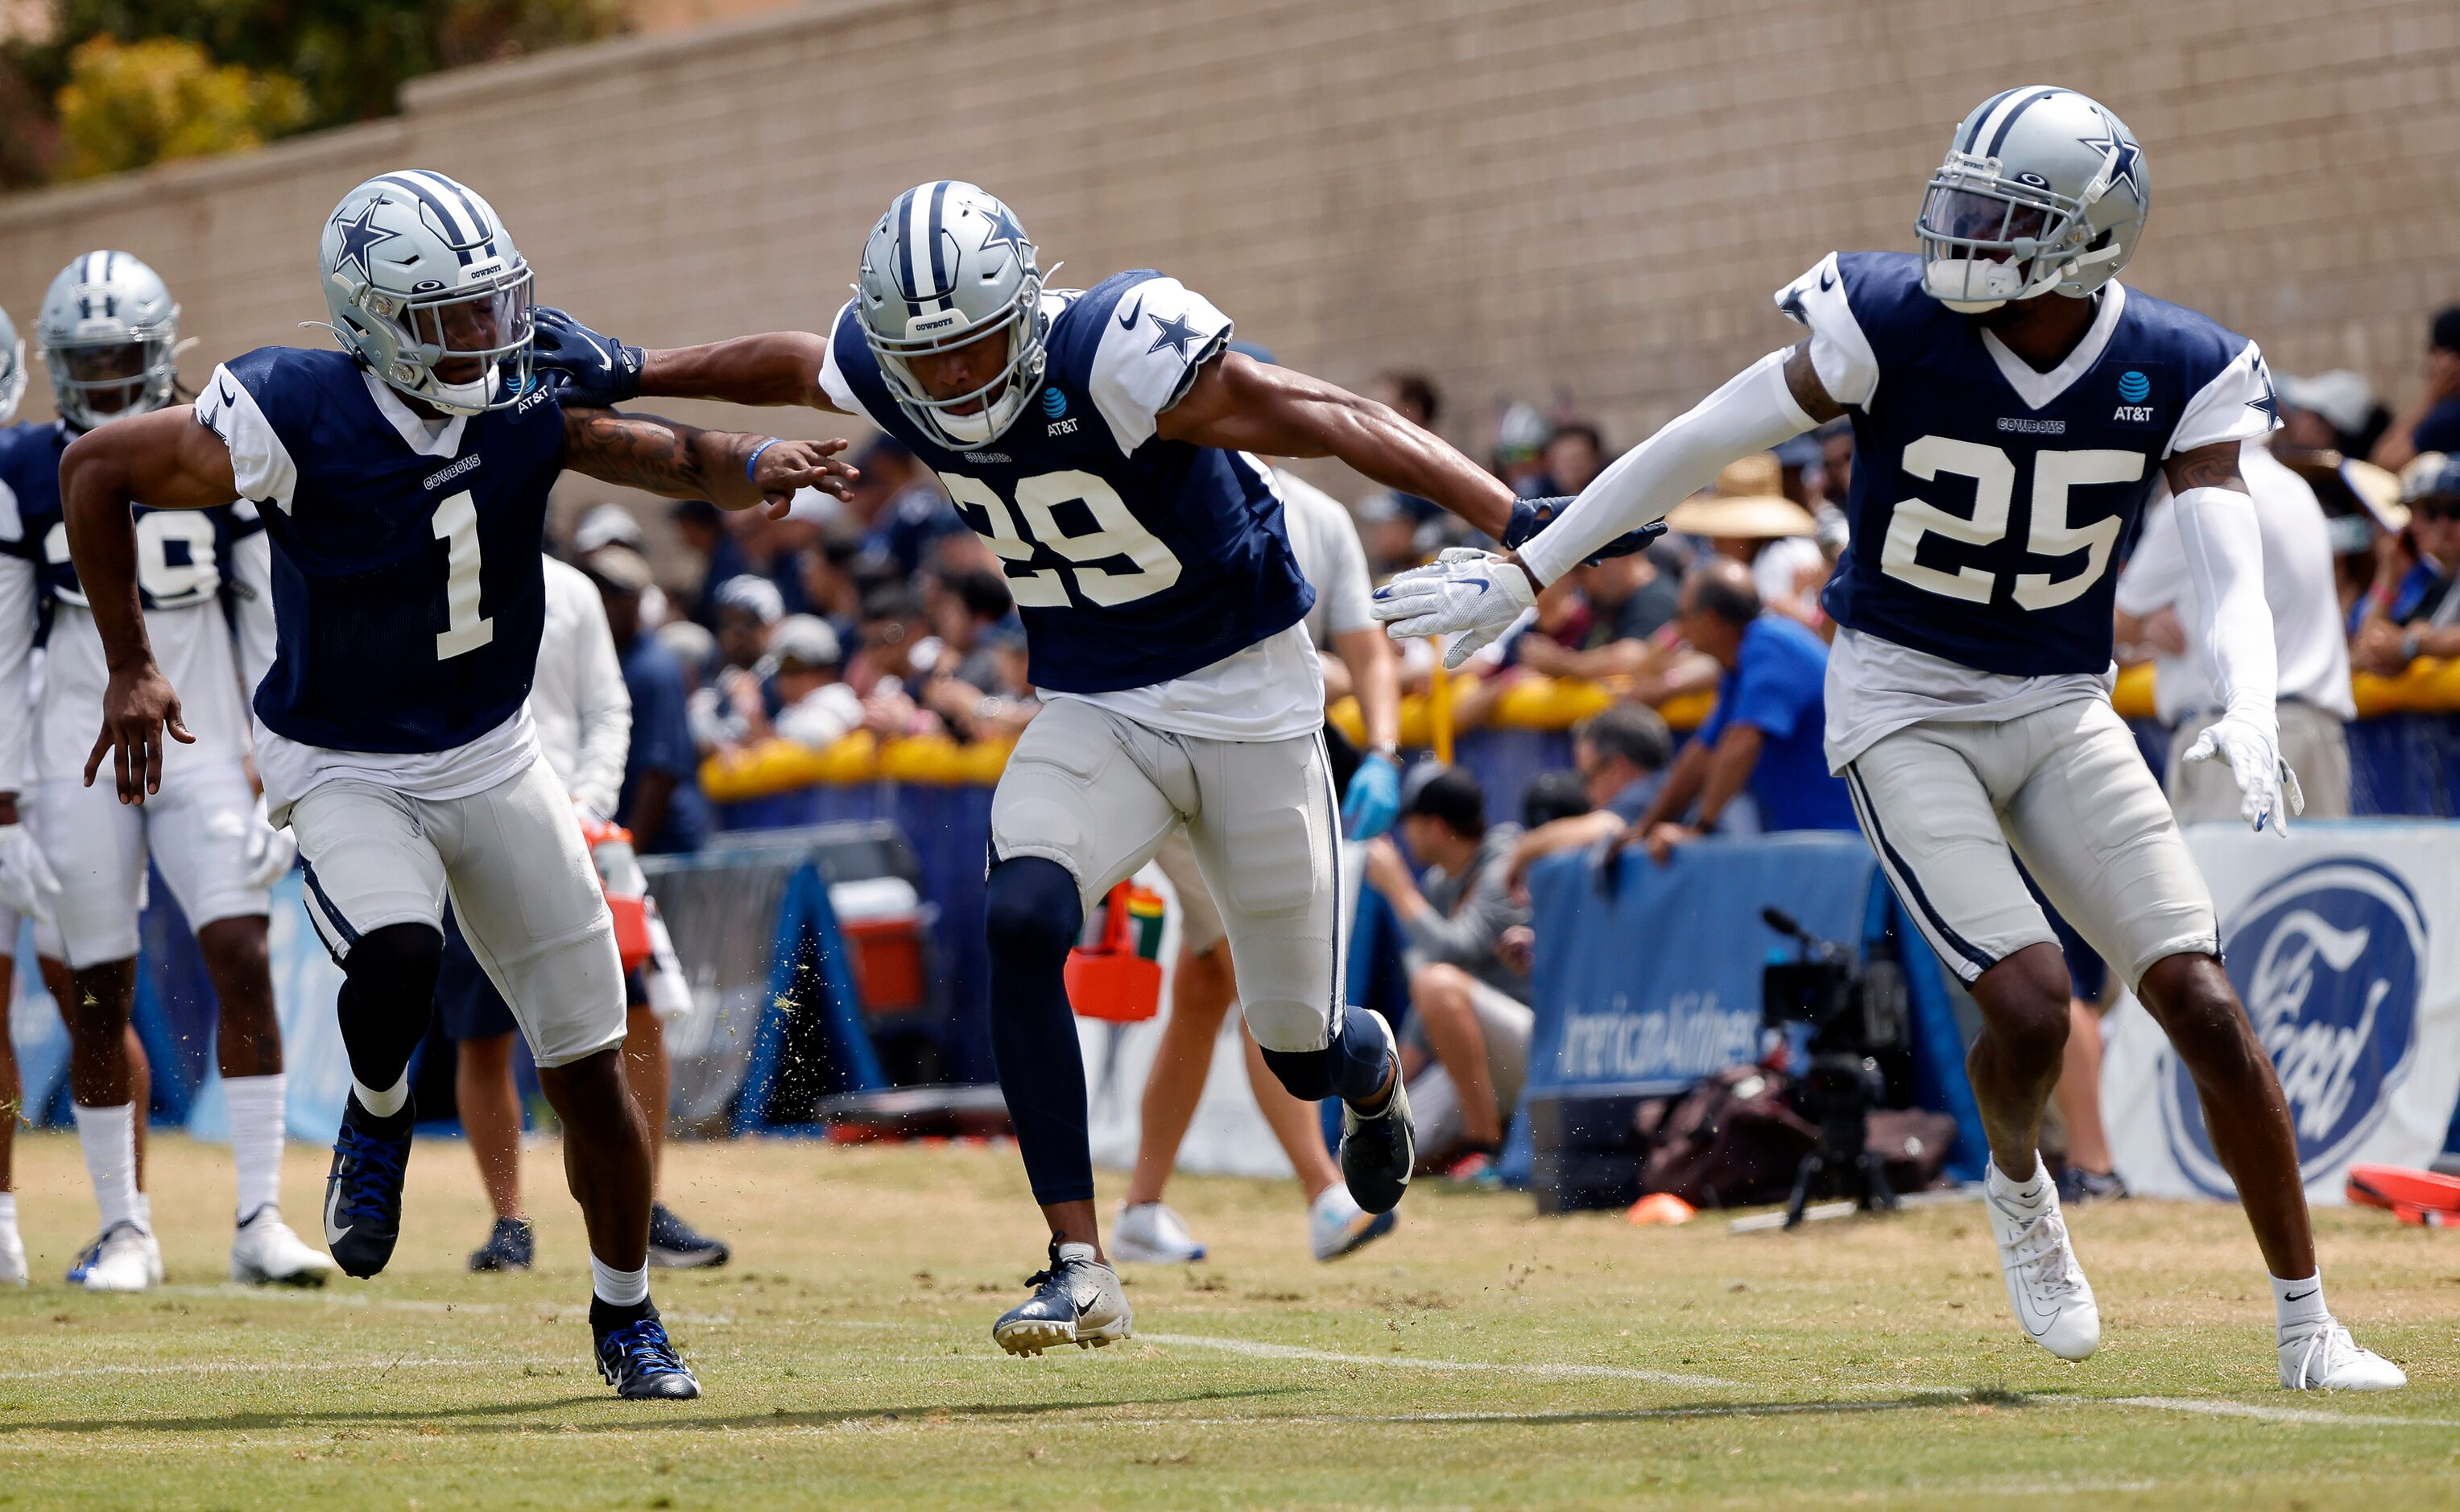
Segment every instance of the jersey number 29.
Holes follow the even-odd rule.
[[[1115,490],[1099,476],[1077,469],[1019,478],[1014,485],[1014,510],[985,481],[945,472],[939,475],[954,501],[993,553],[1008,563],[1027,564],[1041,545],[1068,560],[1069,568],[1039,568],[1007,575],[1007,586],[1019,607],[1068,607],[1076,598],[1095,606],[1110,607],[1135,601],[1169,588],[1179,579],[1182,565],[1166,545],[1140,523]],[[1057,509],[1071,501],[1082,502],[1096,529],[1070,536],[1059,522]],[[1092,564],[1123,557],[1134,565],[1128,572]],[[973,521],[973,511],[981,511],[987,524]]]
[[[1932,593],[1978,603],[1990,603],[2000,583],[1997,574],[1971,564],[1947,572],[1917,560],[1922,536],[1935,534],[1975,548],[1992,545],[2006,536],[2016,472],[2014,460],[2000,447],[1928,434],[1905,449],[1901,466],[1907,474],[1929,481],[1943,472],[1972,478],[1976,487],[1972,517],[1962,517],[1914,497],[1894,506],[1881,553],[1881,569],[1887,575]],[[2107,572],[2123,522],[2116,514],[2079,528],[2068,522],[2068,493],[2076,486],[2131,482],[2141,477],[2146,458],[2141,452],[2111,450],[2044,451],[2035,453],[2026,552],[2042,558],[2087,553],[2084,568],[2067,578],[2045,573],[2018,573],[2011,597],[2024,610],[2048,610],[2079,598]]]

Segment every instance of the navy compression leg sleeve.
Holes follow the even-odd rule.
[[[1362,1010],[1345,1012],[1329,1044],[1322,1050],[1295,1051],[1262,1050],[1262,1058],[1292,1096],[1314,1102],[1335,1096],[1349,1103],[1372,1101],[1383,1086],[1390,1064],[1391,1045],[1375,1019]]]
[[[1093,1198],[1089,1146],[1087,1088],[1077,1036],[1064,983],[1065,960],[1083,928],[1083,909],[1075,881],[1064,867],[1044,857],[1002,859],[991,869],[986,886],[991,1039],[998,1076],[1036,1202],[1045,1206]]]

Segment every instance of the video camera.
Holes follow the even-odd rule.
[[[1813,935],[1783,911],[1771,907],[1762,910],[1764,923],[1800,947],[1796,960],[1769,962],[1763,972],[1763,1025],[1782,1031],[1797,1023],[1809,1028],[1809,1064],[1796,1082],[1801,1113],[1819,1127],[1819,1144],[1802,1160],[1786,1211],[1786,1228],[1797,1227],[1810,1198],[1834,1182],[1864,1210],[1892,1210],[1898,1205],[1880,1156],[1868,1148],[1868,1116],[1885,1087],[1876,1054],[1901,1045],[1906,1040],[1907,1000],[1903,976],[1895,962],[1881,959],[1859,965],[1848,946]]]

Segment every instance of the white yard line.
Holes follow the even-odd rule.
[[[220,1285],[165,1285],[151,1289],[147,1295],[198,1297],[217,1300],[290,1303],[437,1314],[523,1314],[550,1322],[586,1310],[584,1305],[544,1301],[503,1303],[453,1301],[376,1296],[327,1289],[270,1288],[227,1284]],[[706,1327],[732,1326],[737,1321],[733,1314],[662,1311],[662,1316],[668,1322]]]
[[[1157,1344],[1214,1350],[1254,1357],[1305,1360],[1311,1362],[1409,1370],[1486,1372],[1555,1377],[1593,1377],[1634,1380],[1659,1384],[1711,1389],[1739,1389],[1743,1383],[1710,1376],[1637,1368],[1576,1363],[1521,1363],[1463,1361],[1415,1356],[1353,1354],[1214,1335],[1146,1333],[1135,1336]]]
[[[415,1358],[406,1357],[308,1361],[244,1361],[211,1360],[158,1365],[130,1364],[66,1366],[39,1371],[0,1373],[0,1380],[53,1380],[70,1377],[186,1376],[216,1374],[278,1374],[345,1372],[369,1372],[377,1376],[398,1368],[421,1369],[445,1367],[485,1369],[502,1365],[502,1358]]]
[[[2284,1407],[2215,1399],[2145,1396],[2110,1398],[2079,1397],[2075,1398],[2033,1397],[2027,1400],[2059,1400],[2074,1405],[2114,1405],[2215,1417],[2237,1418],[2277,1422],[2336,1426],[2426,1427],[2445,1429],[2460,1428],[2460,1420],[2400,1417],[2391,1415],[2343,1413],[2306,1408]]]

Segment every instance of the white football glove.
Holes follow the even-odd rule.
[[[1504,557],[1470,547],[1446,549],[1433,564],[1402,573],[1374,593],[1369,611],[1394,637],[1412,638],[1459,634],[1443,660],[1447,668],[1455,669],[1502,634],[1534,603],[1536,592],[1526,572]]]
[[[2286,834],[2290,816],[2301,813],[2305,803],[2297,777],[2280,756],[2277,736],[2247,716],[2227,715],[2203,731],[2184,758],[2190,762],[2218,759],[2227,764],[2242,791],[2241,815],[2258,832],[2269,827],[2276,832]]]
[[[53,902],[61,891],[58,880],[31,833],[20,824],[0,825],[0,905],[41,921],[53,919]],[[2,943],[13,950],[13,939]]]
[[[244,880],[251,889],[269,889],[290,869],[298,854],[296,840],[289,830],[278,830],[270,825],[265,799],[260,795],[256,802],[244,858]]]

